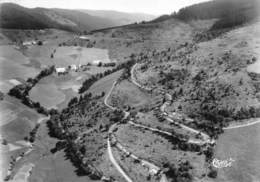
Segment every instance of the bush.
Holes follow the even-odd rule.
[[[217,171],[211,168],[208,174],[207,173],[208,177],[212,178],[216,178],[217,176]]]
[[[37,44],[38,45],[40,46],[44,44],[43,43],[42,41],[38,41]]]

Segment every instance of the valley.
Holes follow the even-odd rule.
[[[34,18],[30,22],[39,28],[26,27],[19,29],[9,22],[11,17],[6,10],[1,18],[10,18],[1,26],[0,41],[0,99],[1,180],[13,182],[79,182],[83,181],[130,182],[220,182],[224,181],[237,182],[257,182],[260,178],[258,173],[260,164],[259,156],[260,78],[258,67],[259,60],[260,28],[259,17],[255,15],[255,9],[239,1],[237,6],[232,7],[235,13],[237,8],[246,18],[239,22],[231,17],[225,18],[219,16],[220,12],[209,12],[205,7],[219,7],[226,5],[224,0],[217,2],[207,2],[181,9],[178,13],[157,18],[153,20],[118,26],[100,17],[96,19],[97,23],[89,28],[85,21],[80,26],[78,22],[89,16],[81,10],[44,9],[38,8],[29,9],[23,8],[15,17],[21,13],[25,18],[25,12],[36,17],[41,16],[42,20]],[[17,5],[3,4],[9,8],[22,8]],[[100,16],[105,12],[91,12]],[[255,0],[250,0],[249,4],[254,6]],[[51,23],[52,27],[46,27],[46,22]],[[201,10],[205,10],[207,15],[201,14]],[[193,20],[193,12],[198,18]],[[75,21],[75,16],[83,15]]]

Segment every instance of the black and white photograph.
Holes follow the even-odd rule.
[[[0,0],[0,182],[260,182],[260,0]]]

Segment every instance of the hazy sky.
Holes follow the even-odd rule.
[[[140,12],[154,14],[158,15],[161,14],[168,14],[181,8],[185,6],[201,2],[206,0],[0,0],[0,2],[13,2],[28,7],[42,7],[53,8],[80,9],[96,9],[115,10],[129,12]]]

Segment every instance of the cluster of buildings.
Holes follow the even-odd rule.
[[[83,65],[79,64],[79,65],[74,64],[70,65],[67,67],[56,67],[55,69],[56,73],[60,74],[62,73],[66,73],[70,71],[77,71],[82,68],[85,68],[87,66],[92,66],[90,65],[97,66],[114,66],[117,64],[114,62],[105,63],[103,64],[101,60],[93,60],[92,62],[87,64],[88,65]]]
[[[44,43],[42,41],[38,40],[32,40],[30,41],[23,41],[22,44],[24,46],[39,45],[42,45]]]
[[[36,45],[38,43],[35,41],[25,41],[22,43],[23,45],[24,46]]]
[[[68,67],[56,67],[55,70],[57,74],[67,73],[71,70],[72,71],[77,71],[83,66],[79,64],[80,65],[71,64],[73,65],[69,65]]]

